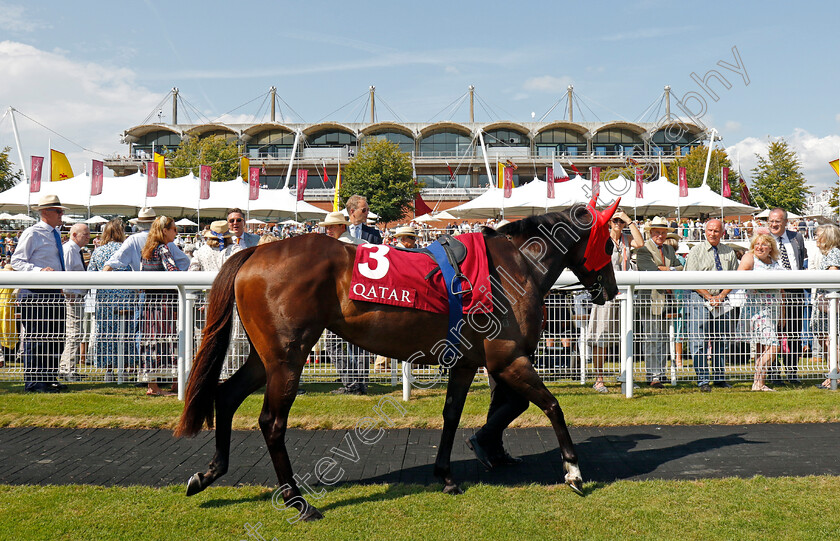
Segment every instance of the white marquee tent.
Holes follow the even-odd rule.
[[[210,199],[199,200],[199,179],[191,175],[178,178],[163,178],[158,180],[157,197],[146,197],[146,176],[138,173],[124,177],[104,177],[102,193],[96,196],[90,196],[91,177],[86,173],[64,181],[54,182],[42,182],[40,193],[29,193],[29,184],[21,183],[0,194],[0,211],[11,212],[25,212],[45,194],[55,194],[73,215],[86,213],[135,215],[141,207],[152,206],[159,215],[181,216],[198,214],[205,217],[223,217],[227,208],[240,207],[253,217],[266,218],[289,218],[318,219],[325,216],[326,212],[306,202],[298,202],[293,194],[287,188],[271,190],[261,188],[258,200],[248,201],[248,185],[239,178],[225,182],[211,182],[210,187]]]

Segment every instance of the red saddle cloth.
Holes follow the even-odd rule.
[[[448,313],[449,303],[441,272],[435,272],[431,277],[427,277],[438,265],[428,254],[398,250],[386,245],[363,244],[357,247],[349,296],[352,300],[372,302],[416,309],[443,314]],[[470,233],[455,237],[467,247],[467,255],[459,268],[472,285],[472,291],[462,295],[463,313],[492,313],[492,301],[486,249],[482,233]],[[462,281],[462,291],[470,286]]]

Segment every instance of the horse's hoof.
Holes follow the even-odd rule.
[[[446,484],[443,489],[443,493],[451,495],[460,495],[465,492],[456,484]]]
[[[199,473],[195,473],[188,481],[186,496],[191,496],[196,494],[204,490],[203,482],[203,474]]]
[[[571,480],[567,479],[567,483],[570,488],[578,495],[583,497],[587,496],[583,490],[582,480],[576,479]]]
[[[577,494],[581,496],[585,496],[583,489],[583,482],[581,473],[577,463],[568,462],[564,462],[564,468],[567,472],[564,479],[567,485]]]
[[[307,511],[300,518],[300,520],[307,521],[312,521],[319,520],[323,519],[323,514],[315,507],[311,505],[307,505]]]

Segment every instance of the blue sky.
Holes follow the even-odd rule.
[[[206,117],[253,122],[263,98],[237,109],[273,86],[303,121],[359,121],[361,102],[352,102],[376,85],[379,120],[393,119],[385,103],[404,121],[468,120],[467,105],[454,112],[444,110],[473,84],[486,109],[478,105],[475,120],[529,121],[533,111],[538,119],[562,96],[570,82],[587,108],[575,120],[655,120],[641,116],[669,84],[676,99],[694,91],[707,102],[700,121],[722,133],[724,145],[747,173],[754,163],[754,153],[765,151],[768,139],[784,136],[798,152],[808,181],[818,190],[837,180],[826,163],[840,153],[840,112],[837,63],[840,5],[827,2],[499,2],[218,2],[73,2],[0,0],[0,108],[11,106],[57,133],[52,133],[23,116],[17,116],[25,156],[45,153],[48,144],[67,153],[77,174],[95,157],[128,152],[118,139],[123,129],[141,123],[173,86]],[[731,86],[711,82],[717,101],[701,90],[690,74],[701,77],[715,68]],[[9,118],[0,123],[0,146],[14,146]],[[718,65],[719,60],[735,66],[732,48],[737,48],[746,77]],[[547,119],[562,118],[559,106]]]

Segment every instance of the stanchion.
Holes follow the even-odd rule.
[[[186,363],[185,359],[187,335],[186,314],[187,308],[185,287],[182,285],[177,285],[178,295],[178,327],[177,331],[178,337],[178,356],[177,367],[178,389],[178,399],[184,401],[186,378]]]
[[[402,364],[402,374],[403,396],[403,401],[409,401],[411,392],[411,381],[412,377],[411,370],[412,370],[411,363],[403,361]]]
[[[831,381],[831,390],[837,390],[838,372],[838,299],[840,299],[840,292],[835,290],[828,293],[826,297],[829,301],[829,372],[828,377]]]
[[[632,399],[634,388],[633,372],[634,366],[634,355],[633,314],[633,299],[635,288],[631,284],[627,289],[623,315],[621,319],[623,328],[622,335],[624,338],[624,351],[625,353],[623,357],[625,383],[625,396]]]
[[[193,330],[195,326],[195,304],[198,297],[198,291],[191,290],[186,293],[186,299],[185,320],[186,330]],[[191,369],[192,360],[194,355],[194,336],[192,332],[187,332],[185,343],[185,364],[186,362],[185,374],[188,376]]]

